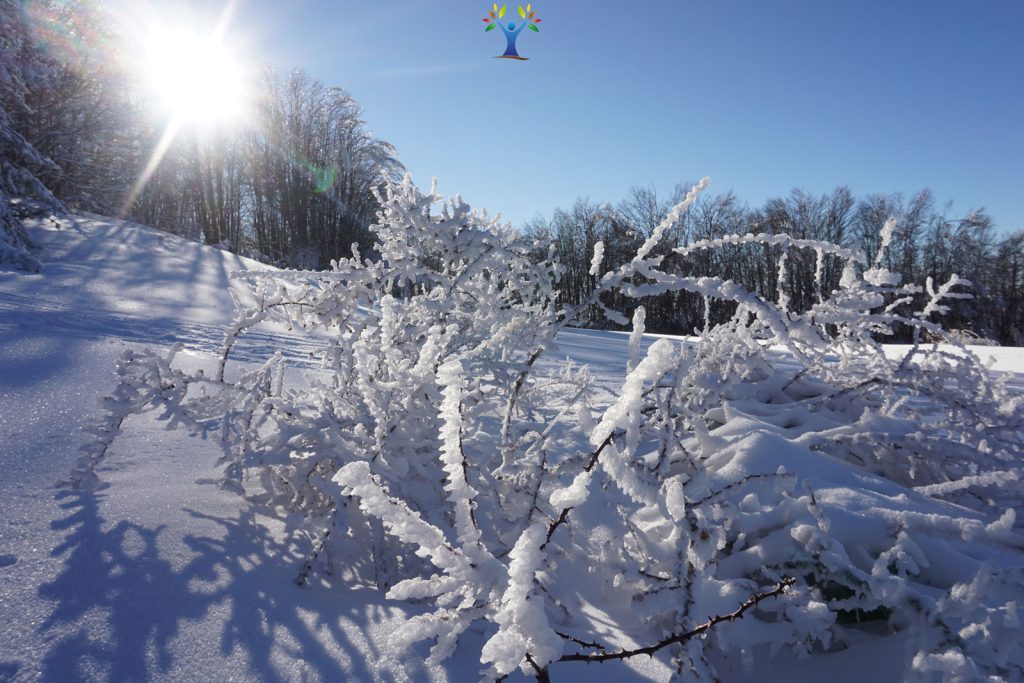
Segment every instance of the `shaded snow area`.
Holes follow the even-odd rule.
[[[316,570],[303,587],[295,582],[318,542],[314,526],[258,508],[224,485],[221,444],[158,420],[159,411],[129,416],[96,469],[99,487],[65,485],[101,412],[99,400],[115,391],[114,369],[124,351],[150,348],[161,354],[180,343],[175,368],[212,375],[234,312],[229,274],[272,268],[134,224],[84,215],[30,226],[31,237],[41,245],[41,273],[0,271],[0,681],[158,680],[209,681],[477,680],[488,665],[517,667],[517,632],[535,648],[552,647],[551,681],[670,681],[676,667],[666,652],[602,664],[559,660],[564,643],[537,634],[572,629],[575,638],[614,651],[649,645],[659,632],[644,615],[672,592],[652,590],[649,602],[620,600],[607,590],[600,553],[618,557],[614,507],[592,491],[617,485],[624,500],[665,499],[662,513],[648,505],[632,520],[652,548],[678,534],[671,521],[690,520],[703,542],[680,547],[698,571],[729,542],[713,579],[693,588],[690,605],[705,617],[731,613],[760,586],[740,582],[766,566],[784,566],[794,547],[884,597],[914,591],[938,601],[962,640],[984,651],[1024,638],[1016,609],[1024,609],[1024,536],[1012,506],[999,518],[965,501],[935,498],[957,482],[921,486],[829,455],[819,440],[847,443],[868,462],[874,442],[858,442],[858,431],[885,431],[879,420],[844,426],[832,412],[771,412],[759,401],[732,400],[720,408],[719,429],[687,435],[680,448],[706,451],[703,489],[723,493],[720,505],[701,507],[693,518],[681,489],[650,493],[618,449],[602,455],[601,467],[568,477],[547,499],[554,509],[575,508],[561,533],[595,552],[585,567],[570,552],[555,555],[547,572],[575,590],[558,595],[572,621],[544,611],[534,579],[548,524],[527,527],[500,552],[465,550],[466,568],[503,575],[503,592],[489,593],[501,632],[479,620],[458,637],[450,658],[427,659],[431,644],[409,635],[433,609],[422,601],[394,598],[428,588],[399,584],[389,597],[365,580],[373,571],[358,544],[341,544],[338,571]],[[924,650],[956,658],[942,637],[879,617],[882,603],[858,602],[837,585],[828,599],[850,601],[849,610],[830,612],[818,598],[770,597],[739,619],[716,626],[710,637],[722,640],[707,656],[722,682],[903,681],[907,658]],[[565,329],[544,357],[545,373],[583,365],[593,378],[592,447],[629,427],[646,385],[694,345],[691,340]],[[474,493],[462,477],[460,411],[466,388],[459,366],[445,365],[437,373],[444,413],[437,436],[439,471],[452,482],[446,489],[461,548],[474,548]],[[269,320],[243,335],[232,353],[233,373],[255,368],[276,351],[282,352],[291,384],[316,375],[316,338]],[[403,514],[371,482],[369,465],[358,461],[342,468],[335,482],[390,524]],[[973,347],[1017,394],[1024,390],[1024,349]],[[935,680],[973,680],[974,671],[953,661],[921,660],[918,669],[937,671]],[[774,648],[770,643],[798,641],[806,631],[807,648]],[[660,581],[654,568],[648,577],[621,576],[621,581]],[[516,667],[507,680],[532,679]],[[900,358],[910,347],[890,347],[885,351]],[[790,360],[781,349],[774,360],[783,368]],[[446,550],[441,536],[430,560]],[[654,557],[660,568],[677,560]],[[238,289],[243,305],[253,296]]]

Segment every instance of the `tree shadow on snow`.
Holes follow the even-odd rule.
[[[51,641],[43,663],[44,681],[111,680],[148,680],[157,672],[172,673],[175,678],[210,679],[236,674],[244,661],[246,679],[276,682],[299,678],[329,680],[395,680],[394,672],[374,666],[382,657],[368,635],[377,622],[394,617],[378,595],[355,591],[327,592],[314,588],[299,588],[293,581],[303,550],[296,543],[278,541],[246,511],[233,519],[188,511],[200,528],[214,533],[186,535],[184,541],[190,553],[161,554],[161,538],[167,527],[149,528],[126,520],[108,524],[99,513],[104,494],[84,491],[63,491],[56,497],[67,515],[51,524],[55,530],[67,532],[64,540],[50,555],[63,559],[64,567],[54,581],[40,586],[39,596],[55,603],[51,614],[39,627],[42,642]],[[204,640],[202,653],[174,643],[175,638],[190,629],[182,643],[194,643],[197,634],[202,641],[206,629],[221,636],[216,647]],[[0,661],[0,681],[10,669],[13,677],[19,665]],[[188,623],[209,619],[214,625]]]

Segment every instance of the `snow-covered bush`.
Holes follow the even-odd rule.
[[[377,258],[340,260],[330,272],[263,272],[244,275],[256,305],[241,306],[213,373],[187,372],[153,352],[127,356],[120,367],[121,387],[76,479],[94,484],[93,470],[127,414],[154,407],[199,433],[220,433],[227,482],[260,506],[286,515],[319,538],[298,576],[301,584],[320,571],[344,567],[348,580],[372,580],[396,599],[429,602],[435,610],[411,619],[397,635],[411,646],[429,640],[432,661],[448,657],[467,628],[484,628],[483,678],[495,680],[517,670],[546,681],[575,664],[656,655],[671,662],[680,680],[714,680],[722,655],[735,654],[751,664],[785,646],[802,655],[847,647],[860,623],[882,621],[908,635],[907,678],[960,680],[1024,676],[1018,609],[1024,540],[1013,528],[1020,503],[1024,399],[1011,393],[964,345],[921,343],[922,335],[944,335],[935,318],[966,281],[907,286],[880,265],[894,227],[886,225],[879,254],[870,264],[858,249],[778,235],[737,235],[689,245],[668,258],[686,258],[696,251],[763,243],[814,252],[820,273],[829,258],[843,265],[842,285],[801,315],[789,311],[784,295],[768,301],[725,279],[668,275],[654,249],[707,183],[694,187],[622,267],[600,274],[592,294],[573,310],[555,306],[559,267],[543,250],[460,201],[421,194],[408,179],[381,191]],[[556,360],[557,333],[612,291],[634,297],[682,289],[736,306],[732,319],[687,342],[660,339],[643,351],[644,310],[636,310],[622,381],[610,392],[607,380]],[[299,373],[278,352],[259,366],[231,362],[245,331],[271,318],[297,325],[322,344],[319,370]],[[900,325],[917,331],[911,351],[893,358],[879,342]],[[612,639],[598,642],[598,614],[617,627]],[[373,568],[358,565],[353,545],[368,549]],[[593,254],[591,273],[603,273],[601,244]],[[930,301],[918,312],[907,307],[924,290]]]

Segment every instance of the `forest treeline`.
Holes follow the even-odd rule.
[[[996,231],[993,219],[982,209],[952,215],[949,205],[938,204],[930,191],[924,190],[908,198],[898,194],[857,197],[845,186],[820,195],[797,190],[753,208],[731,193],[706,194],[680,218],[658,248],[664,257],[663,268],[673,274],[729,278],[765,298],[776,300],[781,289],[792,311],[803,312],[840,285],[841,267],[837,257],[823,256],[819,273],[816,252],[756,244],[740,244],[724,249],[677,254],[675,248],[728,235],[785,233],[797,239],[816,240],[863,249],[870,262],[878,252],[881,229],[889,218],[897,220],[892,245],[884,254],[882,265],[909,283],[925,284],[930,277],[937,287],[956,274],[971,281],[973,298],[953,302],[944,325],[963,332],[964,339],[985,339],[1008,345],[1024,345],[1024,232],[1003,236]],[[530,235],[548,241],[564,267],[559,287],[562,304],[579,304],[595,286],[601,274],[624,264],[692,183],[680,183],[669,196],[660,196],[651,188],[635,187],[625,199],[613,204],[580,199],[568,209],[558,209],[549,217],[538,217],[523,227]],[[645,305],[648,331],[689,335],[704,326],[706,314],[714,324],[726,320],[733,312],[728,304],[715,303],[707,311],[702,298],[681,290],[637,301],[621,295],[604,302],[607,308],[631,315],[637,305]],[[589,326],[621,329],[625,327],[594,305],[583,318]],[[603,244],[603,264],[596,275],[591,266],[596,243]]]
[[[267,69],[257,87],[256,123],[232,135],[200,140],[188,140],[171,148],[148,180],[129,211],[133,219],[278,265],[306,269],[327,268],[333,258],[351,255],[351,244],[371,248],[373,240],[369,229],[379,206],[372,190],[387,177],[397,177],[403,170],[391,145],[372,136],[365,128],[358,103],[342,88],[327,87],[297,69],[283,78]]]
[[[358,103],[344,89],[328,87],[299,71],[282,75],[266,69],[255,83],[251,121],[228,134],[202,135],[180,130],[155,164],[154,153],[167,133],[167,121],[149,112],[139,84],[117,58],[115,38],[92,3],[61,0],[0,0],[0,260],[31,270],[40,266],[20,221],[27,212],[71,208],[128,218],[281,266],[314,269],[327,267],[332,259],[351,254],[351,244],[372,247],[371,225],[379,207],[372,187],[403,172],[394,147],[368,133]],[[954,273],[973,281],[975,299],[954,302],[947,326],[1004,344],[1024,345],[1024,232],[1001,234],[983,209],[955,215],[925,190],[909,198],[898,195],[855,197],[847,188],[819,196],[798,190],[754,208],[730,193],[706,196],[683,216],[661,247],[666,267],[680,273],[730,278],[766,297],[777,296],[782,248],[751,244],[680,258],[671,248],[729,234],[778,233],[860,247],[873,259],[881,226],[890,216],[897,220],[896,237],[883,265],[913,283],[942,282]],[[681,196],[682,188],[663,198],[648,188],[637,188],[617,204],[579,200],[571,207],[521,226],[528,234],[549,240],[565,268],[559,285],[562,304],[578,303],[596,284],[590,265],[596,242],[604,244],[604,269],[621,265]],[[705,311],[704,303],[692,294],[677,292],[644,300],[649,331],[686,334],[730,314],[720,303]],[[814,253],[794,252],[786,256],[782,289],[793,311],[805,310],[839,283],[838,263],[826,256],[819,273]],[[587,325],[621,327],[597,306],[582,318]],[[631,313],[637,301],[614,300],[607,307]]]
[[[153,113],[142,82],[122,65],[115,38],[94,3],[57,0],[36,1],[0,0],[0,198],[0,259],[33,270],[39,265],[19,221],[26,212],[65,207],[131,219],[283,266],[321,269],[340,254],[351,254],[351,244],[371,245],[368,228],[378,209],[371,187],[402,172],[393,146],[369,134],[359,105],[344,89],[326,86],[298,69],[282,76],[268,68],[251,83],[251,115],[246,123],[213,134],[183,128],[165,139],[170,121]]]

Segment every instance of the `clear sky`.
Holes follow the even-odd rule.
[[[543,20],[540,33],[523,32],[517,45],[528,61],[493,59],[505,49],[500,31],[484,32],[487,2],[402,0],[239,0],[228,34],[249,56],[283,68],[299,66],[328,84],[344,87],[363,105],[370,130],[397,146],[399,157],[422,187],[437,175],[442,193],[460,192],[474,206],[486,207],[517,223],[582,196],[617,202],[634,185],[650,185],[664,192],[677,182],[710,175],[717,190],[731,190],[754,205],[798,187],[819,193],[845,183],[858,195],[931,188],[939,201],[954,200],[954,213],[984,205],[1002,230],[1024,229],[1024,0],[657,0],[629,2],[554,0],[531,3]],[[520,21],[512,4],[505,20]]]

